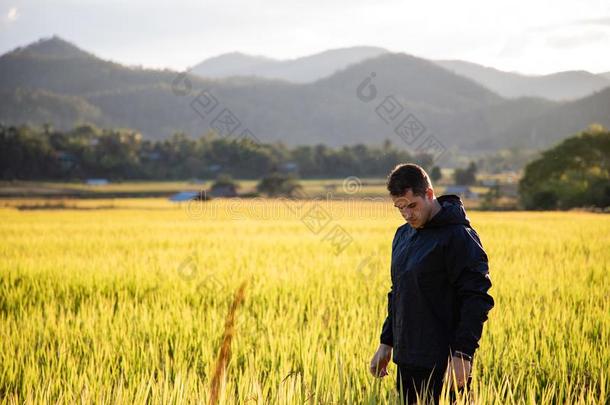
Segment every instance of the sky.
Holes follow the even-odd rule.
[[[532,74],[545,74],[569,70],[585,70],[595,73],[610,72],[610,0],[444,0],[411,1],[399,0],[180,0],[170,1],[148,0],[0,0],[0,54],[43,38],[57,35],[100,57],[129,65],[184,70],[207,58],[234,51],[280,59],[291,59],[331,49],[363,45],[383,47],[393,52],[402,52],[428,59],[460,59],[503,70]]]

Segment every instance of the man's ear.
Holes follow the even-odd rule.
[[[428,187],[426,191],[426,195],[427,199],[432,200],[434,197],[434,192],[433,188],[429,187]]]

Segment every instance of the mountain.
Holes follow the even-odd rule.
[[[8,53],[8,55],[12,54],[14,56],[35,58],[44,59],[90,59],[96,57],[92,54],[87,52],[68,42],[57,36],[52,36],[52,37],[40,40],[31,44],[24,48],[19,47]]]
[[[597,75],[600,76],[609,80],[610,80],[610,72],[604,72],[606,73],[601,73]]]
[[[35,124],[50,123],[59,129],[67,129],[79,123],[90,123],[104,127],[126,127],[140,131],[147,139],[162,139],[178,131],[197,136],[208,132],[215,117],[222,112],[230,111],[238,121],[237,134],[247,128],[263,142],[281,142],[290,146],[322,143],[334,147],[359,143],[379,145],[385,138],[409,150],[417,144],[406,144],[394,131],[400,121],[411,113],[423,127],[423,137],[433,134],[446,148],[465,150],[488,150],[525,143],[536,130],[536,147],[549,144],[594,122],[609,126],[610,102],[606,96],[589,97],[570,103],[560,103],[538,98],[506,99],[475,82],[426,60],[405,54],[385,53],[348,66],[315,82],[298,84],[280,80],[251,77],[205,79],[192,74],[183,75],[173,71],[133,68],[100,59],[56,37],[0,55],[0,121],[6,124]],[[204,103],[203,89],[217,101],[214,111],[198,114],[194,107]],[[390,101],[395,103],[395,119],[387,119]],[[189,80],[187,88],[182,87],[183,79]]]
[[[325,51],[312,55],[291,60],[279,60],[258,56],[252,56],[236,52],[225,54],[205,60],[192,68],[190,72],[205,78],[225,78],[235,76],[247,76],[283,80],[295,83],[308,83],[330,75],[352,64],[389,52],[383,48],[371,47],[352,47]]]
[[[606,87],[610,86],[610,79],[602,76],[583,71],[569,71],[539,76],[531,76],[501,71],[496,69],[458,60],[441,60],[435,61],[438,65],[465,77],[471,79],[502,96],[507,98],[530,97],[539,97],[557,101],[571,100],[587,96]]]
[[[511,145],[525,146],[533,148],[547,147],[586,128],[589,124],[596,123],[610,129],[610,87],[586,97],[575,101],[568,102],[516,122],[504,128],[499,135],[498,139],[510,140]],[[504,145],[508,144],[505,140]]]
[[[84,96],[101,91],[123,90],[135,86],[147,86],[172,80],[176,73],[169,71],[160,71],[136,68],[129,68],[119,64],[103,60],[81,50],[70,43],[57,37],[46,40],[42,40],[24,48],[19,48],[0,56],[0,90],[8,90],[16,88],[31,89],[43,89],[53,92],[78,96]]]
[[[256,71],[262,67],[275,65],[281,63],[281,61],[261,56],[252,56],[238,52],[234,52],[221,55],[207,59],[193,67],[190,72],[197,75],[208,78],[222,78],[234,76],[256,76]]]
[[[12,91],[0,91],[0,121],[19,123],[32,122],[38,124],[53,123],[56,128],[70,128],[77,122],[96,122],[103,124],[104,120],[100,109],[81,97],[57,94],[43,90],[24,90],[18,88]]]

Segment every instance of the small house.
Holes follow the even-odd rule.
[[[88,185],[97,186],[105,185],[109,184],[109,181],[107,179],[101,178],[90,178],[86,180],[86,184]]]

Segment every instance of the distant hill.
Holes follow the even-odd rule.
[[[90,103],[82,97],[56,94],[45,90],[26,90],[18,88],[12,91],[0,91],[0,121],[15,123],[23,123],[30,122],[38,124],[51,123],[58,128],[70,128],[77,122],[96,122],[100,124],[104,124],[104,118],[100,108]]]
[[[205,78],[226,78],[234,76],[246,76],[283,80],[295,83],[308,83],[331,75],[337,71],[343,69],[352,64],[389,52],[383,48],[371,47],[352,47],[325,51],[312,55],[291,60],[279,60],[258,56],[253,56],[240,53],[229,53],[205,60],[192,68],[190,72]]]
[[[327,77],[311,83],[298,84],[275,79],[236,77],[221,79],[205,79],[192,74],[187,75],[191,88],[186,96],[172,90],[179,73],[173,71],[133,68],[100,59],[55,36],[0,56],[0,121],[9,124],[35,124],[50,123],[60,129],[86,122],[105,127],[127,127],[141,131],[146,139],[161,139],[179,131],[197,136],[209,131],[212,118],[224,108],[230,109],[241,123],[239,131],[247,127],[263,142],[282,142],[289,146],[323,143],[332,147],[359,143],[379,145],[386,138],[409,149],[393,131],[398,121],[386,123],[375,112],[386,96],[393,96],[403,110],[401,117],[411,112],[424,126],[427,134],[434,134],[446,147],[464,150],[487,150],[524,143],[536,132],[536,147],[547,145],[594,122],[610,126],[610,101],[605,92],[570,103],[558,103],[538,98],[506,99],[477,83],[426,60],[408,55],[385,53],[348,66]],[[213,116],[200,117],[190,104],[205,88],[220,102]],[[372,75],[377,97],[371,102],[362,101],[355,91],[361,83]]]
[[[539,76],[531,76],[501,71],[496,69],[458,60],[441,60],[435,61],[438,65],[463,76],[471,79],[502,96],[507,98],[530,97],[539,97],[557,101],[572,100],[590,95],[610,85],[610,78],[583,71],[569,71]]]
[[[610,128],[610,87],[585,98],[563,104],[515,122],[501,131],[499,139],[503,139],[506,146],[510,138],[510,145],[530,146],[536,148],[541,148],[553,144],[586,128],[586,123],[600,123],[606,128]]]
[[[57,37],[46,40],[42,40],[24,48],[19,48],[0,56],[0,90],[11,90],[15,88],[32,89],[43,89],[57,93],[84,96],[102,91],[123,90],[136,86],[146,86],[171,81],[177,73],[169,71],[161,71],[126,67],[117,63],[106,61],[98,58]]]
[[[276,65],[281,61],[261,56],[254,56],[245,54],[238,52],[224,54],[204,60],[190,69],[191,73],[207,78],[223,78],[235,76],[256,76],[257,69],[266,66]]]
[[[19,47],[8,53],[15,56],[26,57],[52,59],[77,59],[81,58],[90,59],[95,59],[94,55],[83,50],[57,36],[53,36],[46,39],[42,39],[29,45],[26,47]]]

